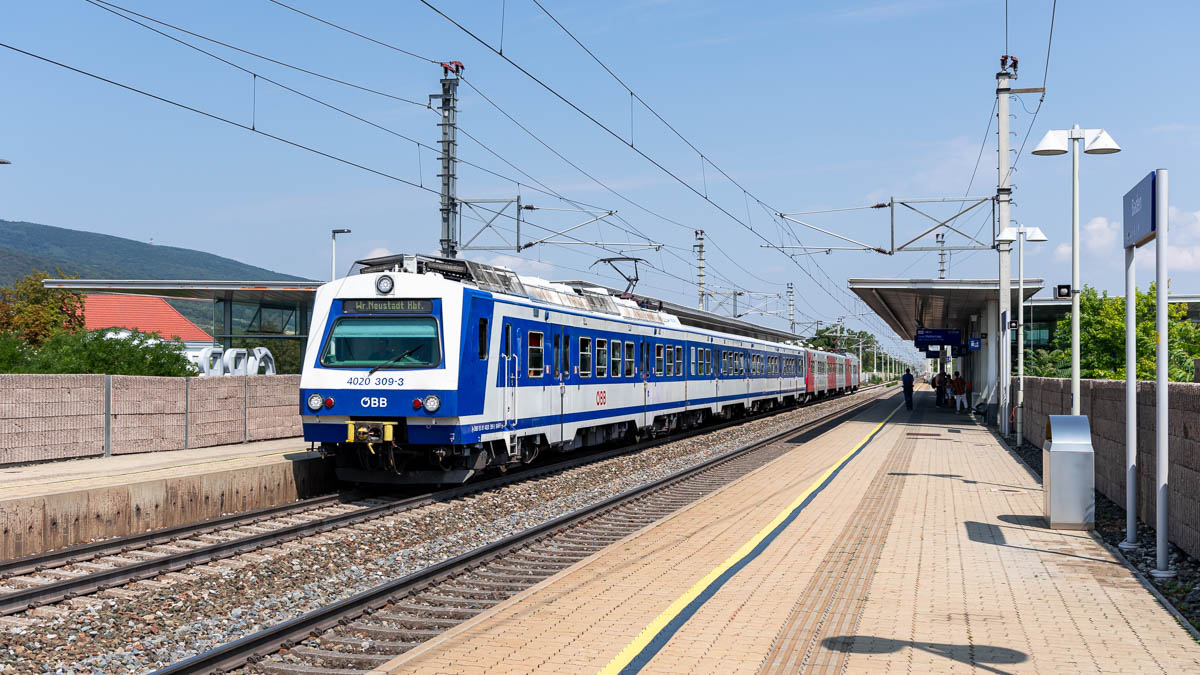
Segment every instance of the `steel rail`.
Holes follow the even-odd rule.
[[[436,502],[447,501],[536,477],[562,471],[709,433],[794,410],[796,406],[687,430],[611,450],[583,455],[560,462],[535,467],[481,481],[402,499],[248,536],[101,571],[26,588],[0,596],[0,617],[169,573],[290,541],[384,517]],[[129,547],[127,539],[107,541],[110,546]],[[869,391],[882,384],[860,388],[859,392]]]
[[[859,402],[709,459],[701,463],[629,490],[405,576],[379,585],[326,606],[157,670],[153,675],[187,675],[203,673],[221,673],[241,667],[309,637],[314,636],[361,615],[378,609],[429,584],[441,581],[519,548],[550,534],[568,529],[621,505],[631,502],[737,458],[774,444],[793,435],[821,427],[877,401],[877,396]]]

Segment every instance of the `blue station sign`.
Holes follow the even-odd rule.
[[[981,349],[981,338],[975,337],[969,338],[968,345],[968,349],[971,351],[977,351]]]
[[[1156,172],[1152,171],[1128,192],[1124,195],[1123,208],[1124,247],[1138,247],[1154,239],[1156,235],[1155,223],[1157,206],[1155,202],[1156,180]]]
[[[962,341],[961,330],[957,329],[917,329],[913,345],[919,348],[931,345],[961,345]]]

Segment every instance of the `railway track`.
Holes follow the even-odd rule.
[[[787,408],[660,437],[617,449],[582,455],[563,461],[546,463],[490,479],[401,499],[357,498],[353,495],[329,495],[188,524],[96,542],[0,562],[0,617],[101,592],[121,594],[119,587],[299,539],[393,515],[431,503],[449,501],[535,477],[563,471],[752,421],[795,409]]]
[[[790,450],[781,440],[832,425],[878,399],[871,397],[742,447],[398,579],[386,583],[159,670],[157,675],[220,672],[246,667],[250,672],[280,675],[350,675],[375,668],[632,533],[701,498],[764,465]]]

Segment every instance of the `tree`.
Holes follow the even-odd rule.
[[[195,375],[196,371],[183,353],[183,343],[177,339],[166,340],[154,334],[136,332],[124,337],[113,335],[111,328],[73,333],[60,333],[50,337],[30,359],[24,372],[45,373],[96,373],[130,375],[185,376]]]
[[[53,335],[78,331],[84,327],[83,294],[75,291],[43,288],[42,281],[51,277],[48,273],[36,270],[31,274],[16,281],[10,286],[0,288],[0,332],[13,333],[29,345],[39,345]],[[60,279],[63,275],[60,269],[56,273]]]
[[[1107,293],[1100,294],[1094,288],[1085,286],[1080,295],[1080,373],[1082,378],[1103,379],[1125,379],[1125,298],[1110,298]],[[1200,357],[1200,329],[1187,319],[1187,305],[1176,303],[1168,307],[1169,377],[1171,381],[1193,381],[1193,359]],[[1155,287],[1152,283],[1146,293],[1139,292],[1136,297],[1137,377],[1143,380],[1155,379],[1156,368]],[[1071,341],[1070,314],[1058,320],[1054,342],[1055,352],[1047,357],[1056,363],[1066,362],[1066,374],[1061,376],[1069,376],[1069,360]]]

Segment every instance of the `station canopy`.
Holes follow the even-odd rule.
[[[915,339],[917,329],[955,329],[970,324],[972,316],[982,317],[987,310],[989,301],[998,301],[999,279],[859,279],[848,279],[849,288],[894,330],[903,339],[910,341]],[[1044,280],[1026,278],[1024,287],[1026,300],[1042,289]],[[1021,307],[1017,282],[1013,280],[1011,290],[1011,307]]]

